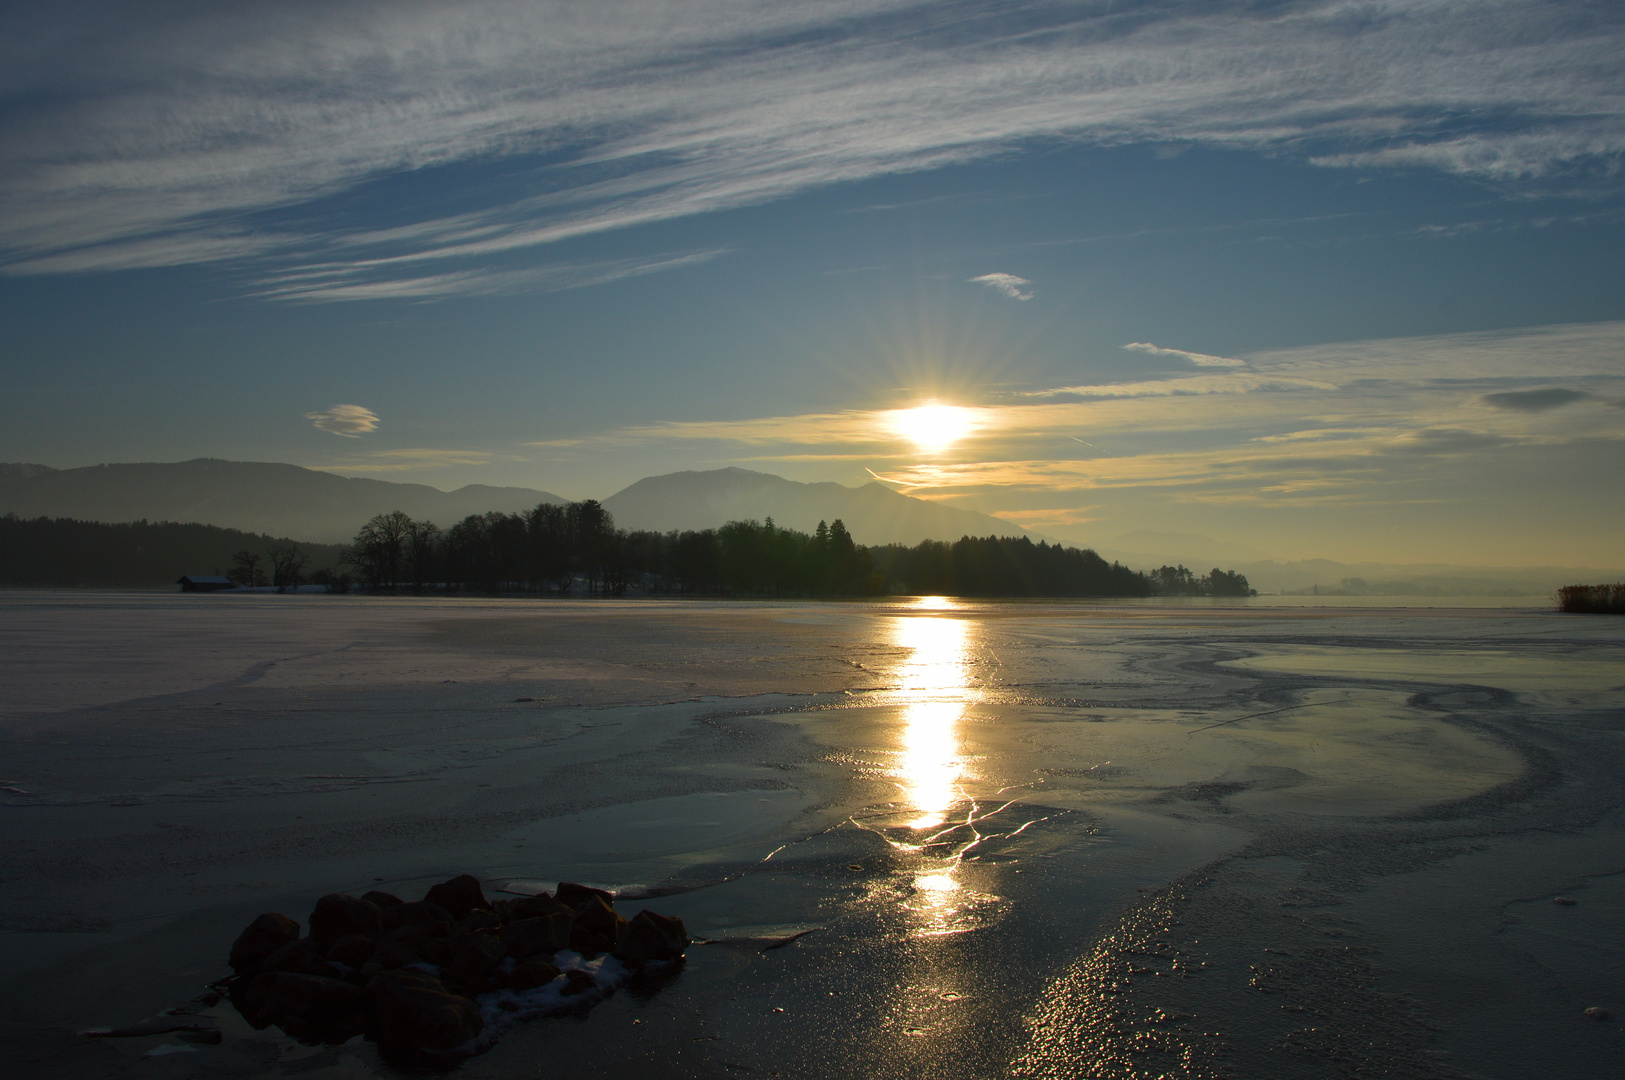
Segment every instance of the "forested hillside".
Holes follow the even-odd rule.
[[[23,519],[10,515],[0,517],[0,584],[32,586],[93,586],[130,587],[171,585],[183,574],[231,574],[246,561],[236,557],[243,552],[254,558],[248,582],[273,583],[273,548],[303,560],[297,573],[307,579],[314,572],[337,569],[344,549],[337,545],[297,543],[265,535],[206,525],[140,521],[121,524],[106,524],[62,518]]]

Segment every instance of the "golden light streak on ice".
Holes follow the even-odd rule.
[[[959,784],[963,767],[957,728],[973,695],[968,683],[967,622],[953,618],[927,616],[896,619],[896,642],[910,650],[899,673],[904,722],[897,774],[913,817],[908,826],[920,831],[942,825],[960,795]]]

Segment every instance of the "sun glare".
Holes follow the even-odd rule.
[[[975,426],[974,412],[970,409],[933,402],[894,412],[893,423],[898,433],[915,444],[922,452],[939,453],[946,451],[969,435]]]

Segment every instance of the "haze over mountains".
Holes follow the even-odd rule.
[[[565,498],[538,489],[470,485],[447,492],[425,485],[346,477],[287,464],[197,459],[178,463],[115,464],[60,470],[38,465],[0,464],[0,512],[116,523],[141,520],[201,523],[317,543],[347,543],[370,517],[395,510],[448,527],[471,513],[528,511],[540,502],[565,503]],[[811,532],[819,521],[843,520],[858,543],[870,545],[956,539],[964,535],[1038,536],[1002,519],[906,496],[875,482],[854,489],[833,483],[802,483],[750,470],[727,468],[648,477],[602,500],[621,528],[662,531],[713,528],[732,520],[773,518],[780,526]],[[1194,534],[1142,530],[1109,537],[1092,546],[1104,557],[1140,570],[1181,563],[1201,573],[1215,566],[1244,573],[1260,592],[1309,591],[1377,596],[1548,595],[1560,585],[1625,577],[1621,568],[1471,567],[1448,565],[1346,564],[1323,559],[1281,560],[1262,550]]]
[[[538,489],[469,485],[447,493],[425,485],[346,477],[287,464],[197,459],[178,463],[116,464],[61,470],[35,465],[0,465],[0,512],[105,522],[154,521],[196,522],[323,543],[347,543],[368,518],[395,510],[448,527],[471,513],[528,511],[540,502],[565,503],[563,497]],[[711,528],[733,520],[773,518],[780,526],[811,532],[819,520],[841,519],[861,544],[916,543],[924,539],[958,539],[962,534],[1024,536],[1022,528],[997,518],[904,496],[875,482],[856,489],[832,483],[806,484],[740,468],[649,477],[602,501],[622,528],[662,531]]]
[[[198,459],[175,463],[112,464],[61,470],[35,465],[0,465],[0,513],[14,513],[23,518],[43,516],[116,523],[140,520],[208,524],[320,543],[346,543],[371,516],[396,510],[446,526],[472,513],[525,511],[544,501],[564,503],[558,495],[525,488],[469,485],[447,493],[426,485],[346,477],[287,464]]]
[[[735,520],[772,518],[781,527],[811,533],[819,522],[841,519],[858,544],[902,543],[911,546],[928,539],[953,541],[963,536],[1022,536],[1028,533],[1013,523],[985,514],[953,508],[898,493],[875,481],[855,489],[834,483],[803,483],[737,467],[718,470],[676,473],[642,479],[603,501],[619,527],[660,531],[710,528]]]

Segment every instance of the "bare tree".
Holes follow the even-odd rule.
[[[358,533],[347,556],[347,560],[358,569],[370,585],[394,587],[399,583],[405,554],[405,540],[415,524],[404,512],[397,511],[387,514],[381,514],[368,521]]]
[[[260,568],[262,560],[260,555],[243,549],[232,556],[233,567],[227,576],[240,587],[256,587],[264,584],[264,576]]]
[[[301,572],[308,559],[304,552],[293,541],[279,541],[272,544],[269,552],[272,565],[273,584],[282,589],[297,589],[301,583]]]
[[[438,526],[428,521],[415,521],[408,518],[405,539],[406,554],[410,562],[412,583],[420,593],[435,567],[441,544],[441,535]]]

